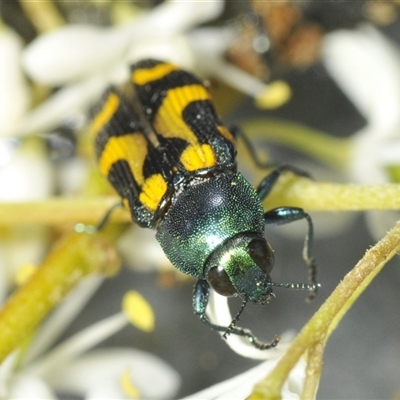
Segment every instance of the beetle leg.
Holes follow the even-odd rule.
[[[122,202],[117,202],[109,208],[105,214],[97,225],[88,225],[80,223],[76,224],[74,228],[76,232],[83,233],[87,233],[92,234],[97,232],[103,229],[108,222],[113,212],[118,208],[123,207],[123,206]]]
[[[229,327],[213,324],[206,315],[206,309],[208,304],[211,288],[207,281],[199,278],[195,285],[193,299],[193,306],[194,312],[198,315],[202,322],[216,331],[220,331],[226,333],[222,336],[226,339],[226,336],[231,333],[240,336],[245,336],[253,346],[261,350],[269,349],[275,347],[278,343],[280,339],[277,336],[272,342],[268,344],[260,342],[252,333],[250,330],[245,329],[235,326],[238,318],[235,318],[229,326]]]
[[[239,126],[235,125],[230,128],[230,130],[236,140],[239,136],[242,139],[245,146],[249,152],[251,157],[258,168],[269,168],[273,166],[271,163],[261,160],[258,155],[253,144],[246,134],[245,133]]]
[[[252,141],[251,141],[247,135],[239,126],[236,125],[230,128],[230,130],[233,135],[235,139],[241,138],[251,157],[256,166],[263,169],[268,168],[274,168],[273,174],[279,175],[276,178],[272,177],[271,178],[274,182],[271,184],[273,185],[279,176],[283,171],[290,171],[297,175],[307,177],[311,177],[308,173],[300,169],[290,165],[286,165],[278,166],[274,163],[269,162],[261,160]],[[271,174],[266,177],[267,180]]]
[[[97,231],[99,231],[103,229],[104,227],[108,222],[113,212],[118,208],[124,207],[123,206],[122,202],[117,202],[117,203],[110,207],[110,209],[109,209],[101,220],[96,227]]]
[[[314,290],[309,295],[308,299],[311,300],[316,296],[317,292],[316,271],[316,267],[315,260],[312,254],[312,248],[314,233],[313,224],[310,216],[303,209],[295,207],[280,207],[268,211],[264,213],[264,218],[266,225],[273,226],[281,225],[293,222],[298,220],[305,219],[308,224],[308,231],[305,239],[303,251],[303,258],[308,266],[309,268],[309,282],[315,286]]]
[[[310,175],[306,172],[293,166],[289,165],[281,165],[273,170],[273,171],[262,180],[257,188],[257,193],[261,201],[265,199],[269,194],[276,183],[278,179],[283,172],[289,171],[298,176],[310,178]]]

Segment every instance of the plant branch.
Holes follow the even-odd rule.
[[[320,346],[325,344],[329,336],[355,301],[389,260],[400,251],[400,221],[392,230],[374,246],[366,252],[364,256],[357,264],[345,277],[317,312],[301,331],[273,371],[263,380],[256,385],[252,394],[249,399],[253,400],[261,398],[266,399],[279,399],[283,384],[288,378],[290,372],[303,354],[309,351],[309,364],[307,368],[307,375],[312,371],[318,371],[317,380],[321,371],[317,364],[322,363],[322,356],[323,352]],[[306,387],[307,397],[312,398],[310,390],[313,385],[316,391],[315,383]],[[317,356],[321,359],[318,363]],[[313,365],[317,365],[316,369]]]
[[[99,234],[85,234],[71,233],[60,240],[37,271],[28,282],[19,288],[8,300],[0,312],[0,362],[23,341],[55,306],[60,303],[69,291],[85,276],[92,273],[101,273],[107,275],[113,275],[118,271],[120,262],[114,248],[104,236]]]

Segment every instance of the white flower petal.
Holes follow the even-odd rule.
[[[248,358],[265,360],[268,359],[277,359],[287,347],[287,339],[285,336],[276,348],[265,350],[256,349],[245,337],[232,334],[227,337],[226,341],[229,347],[238,354]],[[220,295],[213,291],[211,294],[209,303],[207,309],[207,314],[212,322],[215,324],[228,327],[232,319],[228,304],[228,298]],[[223,332],[220,332],[222,337]]]
[[[58,175],[58,185],[61,193],[66,196],[75,195],[83,192],[86,186],[88,181],[89,169],[92,165],[91,160],[84,159],[83,157],[74,157],[64,161]]]
[[[207,400],[218,399],[243,399],[249,396],[254,385],[268,374],[276,364],[277,360],[270,360],[262,363],[241,374],[212,386],[195,394],[189,396],[182,399],[182,400],[209,399]]]
[[[186,69],[193,69],[195,64],[192,51],[186,38],[182,35],[174,35],[172,36],[168,35],[164,37],[145,37],[139,41],[134,41],[129,49],[127,56],[128,64],[133,63],[146,58],[153,58],[171,62],[177,64]]]
[[[218,17],[221,13],[224,7],[224,2],[221,0],[206,2],[194,2],[183,0],[173,1],[166,1],[143,16],[128,24],[120,28],[125,31],[127,36],[133,38],[126,58],[128,63],[135,62],[144,58],[155,58],[162,59],[176,63],[185,68],[192,69],[197,66],[193,59],[194,56],[186,37],[184,37],[180,34],[199,24]],[[209,45],[216,42],[215,36]]]
[[[393,165],[398,166],[400,163],[400,156],[399,158],[400,150],[400,136],[394,140],[388,141],[381,143],[380,149],[378,150],[378,154],[380,162],[382,168],[389,165]],[[397,133],[400,134],[400,125]]]
[[[83,353],[94,347],[126,326],[129,323],[124,314],[121,312],[104,319],[92,325],[76,334],[58,346],[39,360],[26,368],[27,371],[40,375],[47,375],[61,366],[71,362]]]
[[[36,132],[41,132],[52,129],[63,121],[86,112],[91,103],[99,98],[101,94],[108,82],[107,76],[103,75],[94,75],[87,80],[77,84],[65,87],[57,92],[44,102],[28,113],[22,121],[15,128],[15,135],[24,135]]]
[[[121,385],[121,378],[124,372],[129,368],[132,384],[139,390],[140,398],[153,399],[163,398],[161,399],[174,398],[180,386],[180,377],[172,368],[159,358],[141,351],[124,348],[95,350],[71,364],[63,366],[53,374],[48,376],[49,381],[59,390],[82,395],[86,395],[86,398],[95,399],[117,399],[128,398]]]
[[[42,400],[46,399],[47,400],[57,399],[50,387],[41,379],[37,377],[31,375],[21,374],[16,374],[11,380],[9,384],[9,391],[6,397],[9,399]]]
[[[11,162],[21,143],[18,139],[9,138],[5,138],[0,140],[0,168],[4,165],[9,164],[7,163]]]
[[[8,28],[0,28],[0,120],[0,135],[9,135],[12,130],[13,126],[26,111],[30,102],[30,96],[29,89],[20,65],[20,54],[23,46],[22,41],[14,31]]]
[[[380,131],[376,127],[368,125],[368,126],[358,132],[353,139],[353,155],[348,168],[348,173],[351,180],[358,183],[365,184],[382,184],[388,182],[388,175],[386,170],[382,166],[379,149],[382,147],[383,139],[377,136],[377,131]]]
[[[132,40],[139,44],[146,37],[156,37],[161,38],[167,35],[171,36],[189,29],[196,25],[218,17],[224,8],[224,2],[220,0],[201,2],[194,2],[183,0],[165,2],[144,15],[121,27],[113,28],[102,28],[86,25],[73,25],[64,27],[39,37],[25,49],[22,60],[25,70],[36,81],[49,85],[60,85],[81,79],[97,71],[108,69],[122,57],[127,46]]]
[[[306,375],[306,363],[304,358],[301,358],[294,368],[291,371],[288,379],[284,386],[282,395],[283,399],[290,398],[298,398],[302,391],[304,382]],[[292,397],[289,396],[292,395]]]
[[[15,284],[15,277],[18,269],[25,264],[38,265],[42,259],[48,247],[49,230],[43,226],[25,226],[21,227],[14,227],[7,230],[7,234],[1,236],[0,245],[0,270],[2,270],[4,281],[2,282],[8,289]]]
[[[4,361],[0,365],[0,398],[2,399],[7,398],[7,394],[9,389],[8,383],[14,372],[15,371],[19,356],[19,351],[13,351],[10,355],[6,357]]]
[[[6,270],[6,266],[4,263],[2,266],[0,262],[0,306],[2,306],[6,299],[8,294],[8,287],[10,280],[10,279]],[[0,383],[1,381],[1,376],[0,378]]]
[[[398,111],[400,107],[400,56],[397,48],[377,30],[373,26],[363,25],[358,30],[348,31],[336,31],[326,36],[324,43],[324,55],[325,65],[339,85],[364,115],[367,120],[367,125],[353,136],[353,154],[349,168],[350,179],[358,183],[369,184],[378,184],[388,182],[389,177],[385,168],[389,164],[399,163],[396,154],[396,141],[386,142],[384,140],[397,139],[400,127],[400,115]]]
[[[170,265],[170,263],[162,250],[155,237],[155,231],[148,229],[143,229],[133,224],[121,237],[118,241],[117,246],[119,253],[132,269],[144,272],[151,272],[157,269],[162,265]]]
[[[214,59],[216,57],[222,58],[224,53],[237,37],[237,33],[234,29],[225,27],[221,28],[208,27],[206,28],[200,28],[188,33],[187,38],[197,58],[197,62],[201,64],[205,68],[212,67],[211,63],[208,58]]]
[[[212,65],[214,75],[229,85],[246,94],[252,97],[256,97],[267,90],[268,86],[264,83],[250,74],[232,64],[225,61],[221,58]]]
[[[267,90],[267,85],[258,79],[225,60],[222,55],[235,38],[236,34],[234,30],[226,28],[225,29],[211,28],[202,28],[189,33],[188,38],[192,46],[194,55],[196,56],[195,67],[203,73],[217,77],[229,85],[250,96],[254,97]]]
[[[276,365],[279,360],[268,360],[245,372],[234,377],[197,393],[184,398],[183,400],[193,400],[197,399],[206,400],[222,400],[235,399],[240,400],[248,397],[251,393],[255,385],[269,374]],[[282,396],[283,399],[298,399],[301,392],[305,374],[305,363],[301,359],[290,374],[288,380],[283,387]]]
[[[70,25],[40,36],[29,45],[25,50],[22,57],[23,66],[31,78],[43,84],[55,86],[76,81],[99,71],[109,68],[121,57],[128,43],[129,38],[120,30],[109,28],[103,28],[87,25]]]
[[[149,36],[156,36],[161,37],[167,35],[173,35],[184,32],[200,24],[217,18],[222,12],[225,5],[223,0],[203,1],[173,0],[169,0],[164,2],[146,14],[141,18],[126,26],[125,29],[139,35],[139,38],[144,35]],[[136,38],[135,36],[130,36]]]
[[[10,139],[1,139],[1,145],[4,157],[4,164],[0,166],[0,185],[2,189],[0,195],[0,201],[6,202],[31,201],[39,200],[48,197],[53,191],[54,184],[52,168],[49,161],[44,154],[28,145],[19,147],[6,154],[4,146]],[[48,228],[41,226],[12,227],[2,234],[0,244],[0,266],[3,276],[3,283],[9,288],[14,281],[16,271],[22,264],[38,264],[42,258],[47,246]]]
[[[71,322],[87,303],[104,280],[104,277],[97,275],[92,275],[81,281],[79,285],[75,288],[55,311],[52,315],[50,315],[40,328],[25,355],[23,361],[23,365],[27,365],[42,354],[51,347],[61,334],[68,326]]]
[[[365,220],[369,231],[372,237],[377,241],[382,239],[387,233],[395,225],[396,221],[400,219],[400,212],[393,210],[386,211],[371,211],[365,212]]]
[[[325,66],[341,88],[345,92],[360,111],[367,119],[369,124],[375,126],[377,130],[370,130],[371,134],[381,137],[393,134],[399,125],[400,119],[399,111],[400,107],[400,56],[392,43],[387,39],[375,28],[369,25],[364,25],[356,30],[340,30],[327,34],[324,39],[323,50],[323,58]]]
[[[9,161],[0,167],[0,185],[3,189],[0,193],[0,201],[6,202],[9,201],[18,201],[37,200],[45,198],[51,194],[54,186],[52,169],[49,161],[44,154],[33,149],[21,147],[15,151],[10,156]]]

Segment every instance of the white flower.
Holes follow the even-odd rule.
[[[331,75],[346,94],[367,120],[367,125],[353,136],[353,148],[354,154],[349,167],[350,177],[355,181],[361,183],[384,183],[388,181],[388,177],[383,168],[393,163],[399,165],[400,135],[400,60],[399,49],[371,25],[361,25],[358,30],[346,31],[337,31],[327,35],[324,41],[324,62]]]
[[[323,50],[323,59],[326,67],[337,83],[367,120],[366,126],[352,136],[352,156],[348,169],[350,179],[355,182],[365,184],[378,184],[390,182],[387,167],[400,165],[400,59],[399,48],[371,25],[363,24],[358,29],[336,31],[325,36]],[[381,238],[399,217],[397,212],[367,212],[366,216],[372,234],[377,238]]]
[[[15,140],[2,138],[0,142],[0,185],[2,189],[0,193],[0,201],[5,202],[34,201],[46,198],[53,192],[54,186],[53,175],[51,165],[43,149],[38,149],[35,143],[27,143],[22,145]],[[6,291],[13,284],[17,269],[25,264],[38,264],[47,248],[48,229],[43,226],[26,225],[10,227],[1,234],[0,249],[0,302],[5,296]]]
[[[51,389],[43,380],[37,377],[21,373],[11,377],[8,384],[8,389],[6,393],[7,398],[12,399],[31,399],[44,400],[42,399],[51,400],[56,400],[57,398],[53,391]]]
[[[193,31],[187,35],[193,52],[195,70],[207,76],[213,76],[232,87],[255,99],[256,105],[261,108],[276,108],[282,105],[290,98],[291,94],[290,88],[285,82],[277,81],[267,84],[229,62],[225,60],[223,55],[237,37],[236,31],[231,28],[202,28]]]
[[[234,399],[241,400],[246,398],[251,394],[253,389],[256,384],[268,375],[276,365],[279,360],[270,360],[264,362],[257,366],[245,372],[234,377],[197,393],[184,398],[183,400],[194,400],[198,399],[205,400],[223,400]],[[283,400],[290,399],[299,399],[303,385],[305,374],[305,363],[302,358],[292,370],[287,381],[284,385],[281,395]]]
[[[177,374],[172,368],[157,357],[139,350],[124,348],[115,348],[111,349],[102,349],[93,351],[71,364],[67,364],[54,374],[49,374],[49,379],[58,390],[79,395],[85,394],[86,399],[129,399],[135,397],[150,399],[159,399],[172,398],[176,395],[179,384],[179,378]]]
[[[120,83],[128,79],[128,65],[143,58],[158,58],[173,62],[187,69],[214,76],[249,95],[255,97],[258,104],[263,107],[282,103],[291,95],[287,85],[278,82],[268,85],[224,60],[223,54],[237,34],[232,29],[220,28],[191,30],[199,24],[217,18],[221,13],[225,3],[221,0],[197,2],[182,1],[166,1],[149,12],[143,12],[126,24],[107,28],[84,25],[75,25],[67,26],[40,36],[25,49],[21,60],[26,72],[33,80],[50,86],[63,85],[62,89],[29,113],[12,131],[16,134],[21,135],[48,129],[69,117],[80,115],[95,101],[110,82]]]
[[[216,18],[222,12],[224,5],[223,0],[216,0],[209,2],[167,1],[147,13],[143,13],[127,24],[106,28],[82,25],[67,26],[40,36],[25,49],[22,59],[25,70],[30,77],[38,82],[49,85],[64,85],[64,87],[46,101],[30,112],[13,130],[14,134],[20,135],[48,129],[69,117],[85,112],[88,106],[98,98],[106,86],[111,82],[122,82],[128,78],[128,65],[145,57],[163,58],[187,66],[193,66],[192,54],[186,40],[182,35],[198,24]]]
[[[173,398],[179,387],[179,377],[175,371],[160,359],[144,352],[127,348],[90,350],[95,346],[127,325],[130,317],[121,312],[100,321],[76,334],[51,350],[48,350],[70,322],[79,312],[102,282],[102,277],[91,276],[82,282],[66,300],[43,325],[32,342],[27,352],[22,354],[21,359],[16,351],[8,357],[0,367],[0,398],[40,399],[56,398],[55,393],[59,391],[91,399],[129,399],[134,394],[142,398]]]
[[[17,141],[10,139],[2,139],[0,142],[0,152],[1,156],[0,167],[0,184],[3,189],[0,194],[0,201],[6,202],[13,201],[30,201],[39,200],[48,197],[52,192],[54,188],[53,175],[51,164],[44,149],[40,144],[30,143],[20,145]]]
[[[10,134],[14,125],[27,110],[30,102],[30,96],[29,89],[21,68],[20,61],[20,56],[22,49],[22,41],[18,35],[12,29],[4,27],[0,25],[0,136],[6,136]]]
[[[144,229],[134,225],[127,229],[119,239],[117,244],[118,252],[124,260],[132,269],[143,272],[151,272],[163,266],[171,265],[164,253],[161,247],[156,240],[154,230]]]
[[[112,67],[116,60],[120,60],[128,44],[128,39],[124,32],[114,28],[105,28],[88,25],[69,25],[39,36],[23,51],[22,62],[25,70],[32,79],[40,83],[52,86],[58,86],[79,81],[91,75]]]
[[[290,341],[294,336],[289,332],[282,335],[282,339],[279,343],[277,347],[266,350],[262,350],[258,349],[251,344],[246,337],[231,334],[227,336],[226,341],[229,347],[238,354],[248,358],[264,360],[269,359],[276,359],[281,356],[288,346]],[[207,314],[212,323],[223,326],[229,326],[233,318],[230,312],[228,304],[228,298],[220,295],[216,292],[212,291],[207,309]],[[221,336],[225,333],[224,332],[220,332]]]
[[[147,38],[154,38],[161,41],[166,37],[172,37],[183,33],[199,24],[218,17],[223,10],[224,4],[222,0],[207,2],[181,1],[166,1],[151,11],[140,15],[129,23],[120,26],[105,28],[83,25],[73,25],[64,27],[39,37],[24,51],[23,63],[28,74],[36,81],[49,85],[61,85],[83,79],[88,76],[108,69],[123,60],[124,53],[128,53],[135,47],[147,47],[141,42]],[[169,57],[175,57],[172,52]]]

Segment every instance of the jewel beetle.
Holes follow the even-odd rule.
[[[311,254],[313,226],[310,216],[303,209],[292,207],[282,207],[264,212],[262,202],[268,195],[282,172],[297,170],[288,166],[277,167],[265,177],[256,190],[237,170],[235,142],[242,135],[251,152],[255,153],[246,137],[238,130],[228,130],[216,114],[208,89],[197,77],[171,63],[148,58],[131,66],[129,82],[122,86],[110,86],[92,110],[90,131],[95,144],[96,155],[101,173],[106,177],[121,197],[123,205],[130,211],[133,221],[142,227],[155,229],[157,240],[168,258],[177,269],[197,279],[193,297],[193,310],[204,323],[216,330],[224,332],[224,338],[229,334],[244,336],[258,349],[273,348],[278,342],[278,337],[270,343],[260,343],[249,330],[236,326],[240,314],[248,301],[257,304],[268,303],[274,286],[308,289],[312,298],[317,290],[315,261]],[[308,224],[304,255],[310,273],[308,283],[273,283],[270,276],[274,263],[274,253],[264,236],[265,226],[286,224],[304,218]],[[242,307],[228,327],[213,324],[206,314],[211,289],[224,296],[241,296]]]

